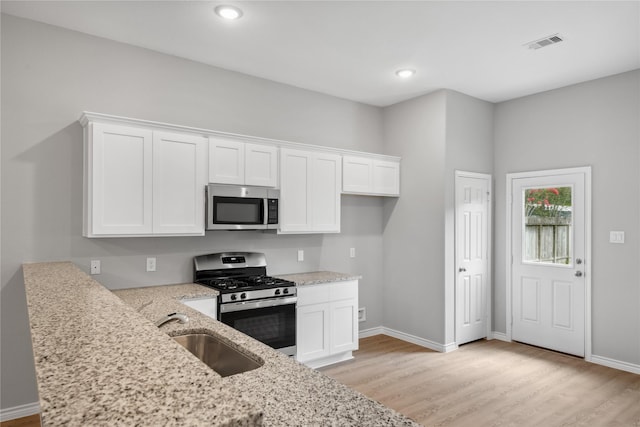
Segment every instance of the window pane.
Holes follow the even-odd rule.
[[[523,198],[524,202],[524,216],[523,261],[532,262],[558,264],[570,264],[572,258],[571,249],[572,221],[572,187],[548,187],[544,188],[532,188],[524,190]]]

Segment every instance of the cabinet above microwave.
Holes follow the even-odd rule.
[[[272,187],[278,187],[278,147],[270,145],[250,143],[224,137],[212,136],[209,140],[209,183]]]

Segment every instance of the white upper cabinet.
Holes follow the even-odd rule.
[[[145,129],[98,123],[90,123],[85,130],[85,196],[84,235],[90,237],[118,235],[152,234],[152,161],[153,149],[152,132]]]
[[[79,120],[84,128],[84,174],[83,235],[89,237],[204,235],[204,191],[207,183],[226,184],[280,188],[279,233],[340,233],[341,193],[369,195],[399,196],[400,159],[396,157],[350,151],[222,133],[216,131],[89,112],[84,112]]]
[[[216,136],[209,137],[209,183],[215,183],[273,187],[277,186],[278,171],[277,167],[278,163],[278,148],[274,146],[250,143]]]
[[[400,196],[400,166],[399,162],[395,162],[378,160],[373,160],[373,194],[396,196]]]
[[[343,193],[372,195],[393,196],[399,196],[400,166],[399,161],[382,160],[375,158],[360,156],[343,156],[343,184],[342,189]]]
[[[280,204],[280,233],[340,233],[340,227],[341,156],[335,154],[313,151],[282,148],[280,152],[281,157]]]
[[[360,193],[369,193],[372,191],[373,173],[373,159],[364,157],[343,156],[343,192]]]
[[[341,202],[340,196],[341,180],[341,156],[335,154],[323,153],[316,153],[313,158],[312,166],[311,195],[310,199],[312,202],[312,225],[311,229],[315,232],[330,233],[340,233],[340,224]]]
[[[254,186],[277,187],[278,183],[278,148],[273,146],[258,144],[245,143],[245,184]]]
[[[216,137],[209,137],[209,183],[234,184],[244,185],[244,170],[245,165],[244,156],[244,142]]]
[[[204,220],[204,200],[203,193],[207,180],[207,142],[206,138],[199,136],[161,132],[154,132],[153,137],[153,230],[154,234],[203,234]]]
[[[163,132],[147,128],[87,120],[85,124],[84,224],[82,233],[87,237],[146,236],[165,235],[204,235],[204,190],[207,179],[207,138],[195,135]]]

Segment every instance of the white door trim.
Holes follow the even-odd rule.
[[[456,170],[454,188],[457,188],[458,178],[463,177],[470,178],[483,179],[488,181],[489,193],[487,203],[487,243],[488,247],[487,252],[487,286],[485,287],[486,315],[486,336],[488,340],[493,335],[492,328],[492,320],[493,316],[492,307],[492,291],[493,287],[492,268],[492,255],[493,251],[492,240],[492,227],[493,219],[492,215],[493,193],[493,183],[491,174],[480,173]],[[458,273],[457,272],[457,245],[454,243],[454,289],[457,288]],[[457,231],[455,229],[457,222],[457,213],[454,213],[454,242],[458,241],[455,237]],[[453,333],[457,335],[457,325],[455,325]],[[454,308],[457,297],[454,292]],[[454,200],[454,212],[456,209],[456,203]],[[457,344],[457,336],[456,337],[456,346]]]
[[[571,168],[511,173],[506,174],[506,253],[505,263],[506,267],[506,337],[510,342],[512,338],[512,267],[512,208],[512,200],[513,180],[520,178],[532,178],[551,175],[561,175],[583,173],[585,177],[585,248],[585,257],[586,261],[584,266],[585,280],[585,361],[591,361],[592,355],[591,298],[591,267],[592,262],[591,253],[591,196],[592,192],[591,183],[591,166]]]

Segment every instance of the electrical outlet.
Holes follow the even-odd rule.
[[[366,307],[363,307],[358,309],[358,322],[362,322],[366,321]]]
[[[101,261],[99,260],[91,260],[90,267],[90,272],[92,275],[96,275],[101,274]]]
[[[154,257],[148,257],[146,261],[146,271],[149,272],[155,272],[156,270],[156,258]]]
[[[298,250],[297,254],[297,258],[298,262],[300,262],[304,261],[304,250]]]
[[[350,258],[355,258],[356,256],[356,252],[355,248],[350,248]]]

